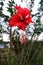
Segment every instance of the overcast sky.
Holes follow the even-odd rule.
[[[21,2],[21,0],[14,0],[17,5],[20,5],[21,7],[27,7],[27,4],[31,2],[31,0],[23,0],[23,2]],[[40,4],[39,4],[40,0],[34,0],[34,7],[32,8],[32,10],[33,11],[32,14],[34,14],[38,12],[38,9],[40,7]],[[7,3],[8,3],[8,1],[10,1],[10,0],[5,0],[3,8],[4,9],[3,12],[5,15],[9,15],[10,16],[10,13],[9,12],[7,12],[7,8],[6,7],[8,7]],[[7,13],[6,12],[7,12]]]

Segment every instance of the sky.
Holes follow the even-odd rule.
[[[23,0],[23,2],[21,2],[21,0],[14,0],[17,5],[20,5],[21,7],[27,7],[27,4],[30,4],[31,3],[31,0]],[[34,0],[34,5],[32,9],[32,14],[36,14],[38,12],[38,9],[40,7],[40,4],[39,4],[40,0]],[[7,12],[7,8],[6,7],[8,7],[7,3],[8,3],[8,1],[10,1],[10,0],[5,0],[5,2],[4,1],[3,12],[5,15],[9,15],[10,16],[10,13],[9,12]],[[38,2],[36,3],[36,2]],[[7,12],[7,13],[6,12]]]

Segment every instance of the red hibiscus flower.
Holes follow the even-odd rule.
[[[21,9],[20,4],[18,7],[17,5],[13,7],[16,9]]]
[[[10,19],[9,25],[12,26],[18,26],[20,29],[25,30],[26,26],[32,22],[32,19],[30,15],[30,10],[26,8],[22,8],[19,6],[15,6],[15,7],[17,11]]]
[[[18,14],[19,14],[24,18],[28,15],[30,15],[30,10],[26,8],[22,8],[19,6],[14,6],[16,9]]]

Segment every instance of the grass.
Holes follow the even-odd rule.
[[[6,48],[0,49],[0,65],[43,65],[43,42],[39,42],[35,41],[31,43],[30,42],[29,40],[26,44],[27,45],[24,45],[22,50],[17,56],[14,51],[15,50],[10,50],[10,48]]]

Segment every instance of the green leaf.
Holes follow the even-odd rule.
[[[13,15],[13,11],[12,8],[7,8],[8,10],[6,11],[10,12],[11,16]]]

